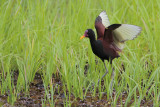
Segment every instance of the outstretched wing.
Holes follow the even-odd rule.
[[[121,26],[120,26],[114,30],[113,31],[113,39],[114,43],[119,49],[123,49],[124,47],[124,42],[128,40],[132,40],[137,37],[140,33],[141,31],[141,27],[133,25],[125,24],[121,24]]]
[[[108,17],[105,11],[102,11],[96,19],[95,22],[95,26],[97,33],[97,39],[105,37],[104,36],[105,28],[107,28],[110,24]]]
[[[120,51],[124,48],[125,42],[125,41],[134,39],[135,38],[136,38],[139,33],[140,33],[141,29],[140,27],[134,25],[124,24],[114,24],[110,25],[106,30],[105,28],[105,32],[103,40],[105,42],[110,43],[112,42],[115,48],[115,50]]]

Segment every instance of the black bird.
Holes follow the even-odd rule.
[[[108,72],[107,67],[106,69],[105,61],[103,60],[108,60],[112,66],[112,60],[115,58],[121,57],[120,56],[118,52],[121,52],[124,47],[125,43],[125,41],[130,40],[132,40],[137,37],[137,36],[141,31],[141,27],[133,25],[127,24],[112,24],[111,26],[107,15],[105,11],[102,11],[96,19],[95,22],[95,26],[97,33],[97,41],[95,38],[95,34],[93,30],[91,29],[87,29],[84,34],[80,39],[84,39],[82,38],[87,37],[90,39],[90,43],[92,48],[93,53],[100,58],[103,62],[105,66],[106,72],[102,77],[103,78]]]

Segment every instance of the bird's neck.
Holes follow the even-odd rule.
[[[89,37],[91,38],[89,38],[90,40],[91,45],[96,41],[95,36],[95,34],[91,34],[93,35]]]

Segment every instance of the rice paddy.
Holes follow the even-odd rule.
[[[0,105],[27,106],[32,106],[36,105],[41,106],[91,106],[142,106],[159,106],[160,104],[160,42],[159,44],[160,36],[160,4],[159,0],[79,0],[4,0],[0,0]],[[133,41],[126,42],[126,46],[118,59],[113,60],[113,66],[115,70],[115,78],[113,84],[113,89],[110,89],[112,69],[111,65],[106,60],[106,65],[109,71],[109,72],[98,85],[98,79],[100,79],[105,72],[105,68],[102,61],[97,57],[93,53],[88,39],[80,40],[79,38],[83,35],[85,30],[89,28],[94,29],[94,25],[95,19],[103,9],[107,12],[109,19],[112,24],[117,23],[131,24],[139,26],[142,28],[141,34]]]

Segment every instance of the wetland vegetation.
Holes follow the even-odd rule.
[[[160,4],[159,0],[0,0],[0,105],[27,106],[68,106],[116,106],[120,105],[127,106],[160,106],[160,100],[160,38]],[[107,12],[109,19],[111,23],[122,23],[140,26],[142,29],[140,36],[133,41],[126,42],[126,45],[119,58],[113,61],[113,66],[115,69],[115,77],[112,90],[109,86],[111,81],[112,68],[106,60],[106,65],[109,71],[109,72],[98,85],[98,80],[105,72],[105,68],[102,61],[92,53],[91,47],[88,39],[82,41],[79,39],[87,28],[91,28],[95,30],[94,25],[95,19],[103,9]]]

